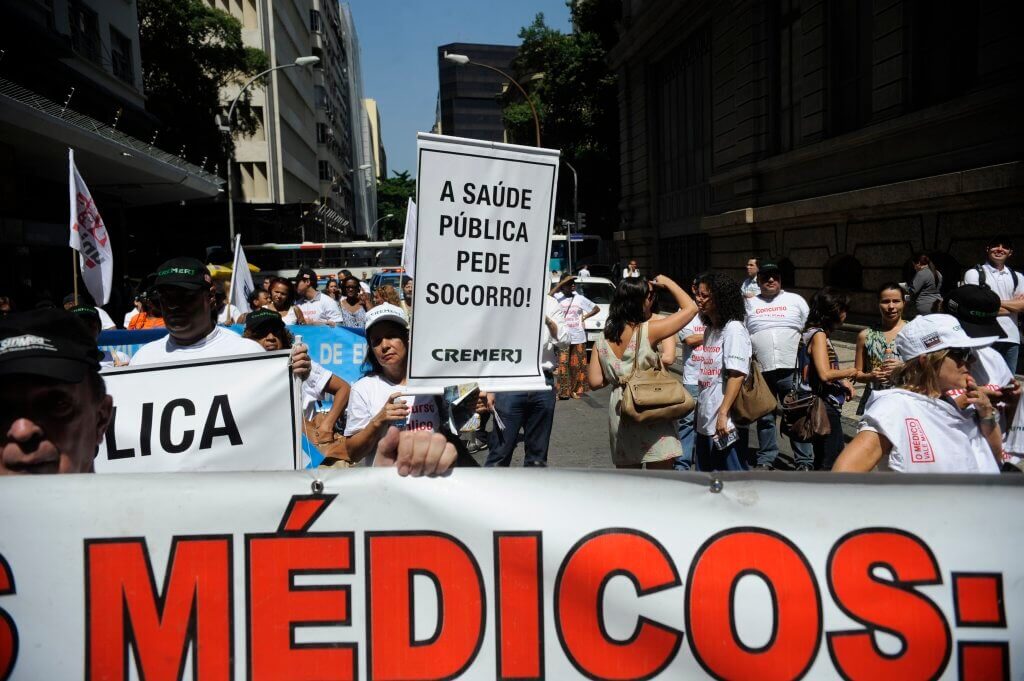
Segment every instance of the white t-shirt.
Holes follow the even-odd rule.
[[[403,391],[403,386],[392,383],[379,375],[369,375],[358,380],[352,385],[346,413],[345,437],[351,436],[367,427],[372,418],[382,410],[392,394]],[[406,430],[427,430],[436,432],[440,430],[440,416],[437,410],[435,397],[430,395],[403,396],[410,409]]]
[[[982,265],[985,275],[985,285],[998,295],[1001,300],[1012,300],[1017,295],[1024,294],[1024,273],[1017,272],[1017,287],[1013,286],[1013,277],[1010,266],[1004,266],[1002,270],[997,270],[987,262]],[[1018,315],[1014,313],[1009,315],[1000,315],[997,320],[1007,337],[998,341],[1019,344],[1021,340],[1020,333],[1017,325]],[[964,273],[964,284],[979,284],[978,270],[971,268]]]
[[[802,296],[783,291],[771,298],[759,295],[746,299],[746,327],[751,336],[751,341],[754,353],[763,371],[795,368],[800,337],[809,313],[809,308]]]
[[[631,272],[628,267],[623,269],[622,274],[622,278],[633,278],[641,276],[639,270],[633,271]]]
[[[1000,469],[977,423],[974,406],[961,410],[947,400],[932,398],[902,389],[893,388],[877,392],[867,407],[858,430],[875,432],[885,437],[892,445],[889,457],[880,463],[880,469],[911,473],[999,473]]]
[[[566,326],[563,309],[556,299],[549,295],[545,297],[545,316],[551,318],[557,328],[557,337],[552,338],[546,322],[542,320],[540,332],[540,337],[542,345],[541,362],[542,370],[549,372],[554,370],[558,362],[558,350],[567,348],[570,343],[569,338],[569,331]]]
[[[565,318],[565,325],[568,330],[570,344],[584,344],[588,340],[582,317],[596,307],[594,303],[584,296],[577,294],[568,296],[560,292],[555,297],[559,302]]]
[[[590,277],[591,275],[589,270],[585,268],[579,270],[578,275],[580,277]]]
[[[326,322],[340,323],[344,320],[338,303],[329,297],[318,292],[312,300],[304,300],[296,305],[302,312],[307,323],[317,323],[322,324]]]
[[[200,341],[188,346],[179,345],[170,335],[143,345],[131,358],[130,365],[135,366],[159,363],[241,355],[261,352],[265,349],[257,342],[243,337],[231,330],[224,327],[215,327],[211,333]]]
[[[703,365],[704,356],[703,345],[690,347],[684,342],[687,336],[705,333],[705,324],[698,315],[677,334],[683,349],[683,384],[688,385],[697,385],[700,371]]]
[[[232,324],[240,316],[241,312],[234,306],[230,304],[227,304],[224,309],[218,314],[217,321],[218,324]]]
[[[752,350],[749,335],[742,322],[731,320],[721,329],[709,329],[704,332],[703,361],[699,374],[697,384],[699,388],[696,427],[697,432],[712,437],[715,433],[717,413],[723,402],[725,384],[722,379],[723,370],[736,371],[744,375],[748,374]],[[730,429],[735,427],[730,417],[728,423]]]
[[[760,295],[761,290],[756,277],[748,277],[741,283],[741,292],[746,299],[755,296]]]

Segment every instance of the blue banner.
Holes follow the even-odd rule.
[[[362,368],[367,352],[364,330],[338,327],[294,325],[287,328],[308,346],[310,358],[350,384],[362,377]],[[115,330],[101,332],[97,342],[101,350],[112,349],[130,357],[144,344],[165,337],[168,332],[165,328],[133,331]],[[310,460],[309,467],[317,467],[324,457],[303,435],[302,448]],[[244,331],[244,325],[227,327],[240,334]],[[322,409],[329,409],[330,399],[324,402]]]

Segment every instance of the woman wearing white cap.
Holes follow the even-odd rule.
[[[989,346],[997,337],[974,338],[968,335],[954,317],[942,313],[919,317],[908,323],[897,336],[897,349],[904,362],[892,375],[893,388],[877,393],[866,408],[858,434],[841,453],[832,470],[844,472],[868,472],[881,463],[881,468],[901,472],[926,473],[999,473],[1002,451],[1001,435],[996,409],[984,392],[979,391],[970,373],[975,348]],[[946,393],[964,390],[966,407],[960,408]]]

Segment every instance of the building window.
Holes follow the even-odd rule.
[[[331,137],[330,128],[325,124],[321,123],[317,123],[317,143],[327,143]]]
[[[132,55],[132,43],[130,39],[122,34],[112,26],[110,27],[111,49],[111,57],[112,69],[115,76],[121,80],[129,84],[134,84],[134,73]]]
[[[658,141],[654,155],[657,176],[659,220],[668,221],[702,214],[706,207],[707,186],[710,170],[711,132],[711,67],[709,31],[706,27],[698,30],[654,68],[655,131]]]
[[[830,134],[836,135],[858,129],[869,123],[872,115],[873,21],[873,0],[833,0],[829,5],[829,47],[831,104],[830,119]]]
[[[313,47],[311,51],[312,56],[318,57],[320,61],[313,65],[313,68],[318,69],[323,69],[324,67],[323,50],[317,47]]]
[[[329,182],[333,181],[334,175],[333,170],[329,162],[321,159],[318,163],[319,175],[319,179],[325,182]]]
[[[320,33],[322,29],[322,22],[321,15],[319,11],[315,9],[310,9],[310,31]]]
[[[800,0],[778,0],[776,7],[774,38],[775,42],[775,80],[773,89],[775,100],[772,113],[775,119],[772,126],[775,139],[774,147],[777,152],[791,151],[798,143],[801,119],[802,78],[803,56]]]
[[[324,110],[329,109],[329,103],[326,89],[320,85],[314,85],[315,100],[317,108]]]
[[[87,59],[96,63],[100,63],[100,41],[97,14],[80,0],[71,0],[68,4],[69,19],[71,32],[72,46],[75,51]]]
[[[241,162],[237,164],[240,180],[240,184],[242,200],[264,200],[269,198],[269,183],[268,185],[266,162]]]
[[[911,60],[911,97],[915,109],[950,100],[967,92],[976,85],[978,77],[978,43],[980,7],[978,3],[964,3],[951,0],[916,0],[910,4],[909,36]]]

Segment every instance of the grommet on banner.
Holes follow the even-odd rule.
[[[318,495],[322,494],[324,489],[324,485],[322,481],[316,478],[311,484],[311,488],[314,495]]]
[[[724,484],[721,479],[716,478],[712,478],[710,482],[709,488],[710,492],[715,493],[719,493],[723,490]]]

